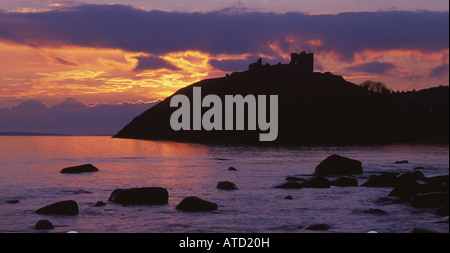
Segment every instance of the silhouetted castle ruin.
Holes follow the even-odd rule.
[[[287,68],[294,68],[296,71],[307,74],[308,73],[313,73],[314,69],[314,57],[313,53],[307,53],[304,51],[298,54],[296,53],[291,53],[291,60],[289,64],[283,64],[279,63],[278,65],[274,65],[272,66],[268,63],[267,63],[263,65],[262,63],[262,59],[260,57],[256,62],[249,65],[249,71],[267,70],[268,69],[275,67],[280,68],[280,67]]]

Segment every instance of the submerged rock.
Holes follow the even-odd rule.
[[[315,169],[314,174],[317,175],[327,175],[348,174],[363,174],[362,164],[360,161],[348,158],[334,154],[328,157],[319,164]]]
[[[236,190],[238,189],[236,185],[234,183],[227,181],[222,181],[217,183],[216,188],[220,189],[229,190]]]
[[[283,183],[281,184],[274,187],[274,188],[291,189],[298,189],[303,188],[303,187],[302,183],[300,183],[296,181],[289,181],[285,183]]]
[[[143,187],[141,188],[119,189],[114,190],[111,194],[108,200],[117,203],[127,205],[127,204],[136,205],[156,205],[167,204],[169,196],[168,192],[165,188],[157,187]]]
[[[441,207],[444,203],[446,201],[448,201],[449,197],[448,193],[438,192],[439,193],[433,192],[431,193],[420,193],[413,196],[411,198],[410,202],[413,207],[430,208],[437,208]]]
[[[294,176],[289,176],[285,178],[285,180],[290,181],[305,181],[306,179]]]
[[[387,213],[386,211],[379,209],[375,209],[369,208],[371,209],[363,210],[362,213],[371,214],[386,215]]]
[[[374,175],[369,178],[366,182],[361,185],[361,186],[370,187],[395,187],[397,183],[398,180],[396,174],[394,173],[383,173],[379,175]]]
[[[307,230],[321,231],[328,230],[331,228],[330,225],[323,223],[321,224],[313,224],[303,227],[302,228],[302,229]]]
[[[399,182],[399,184],[390,192],[388,196],[398,197],[399,198],[403,200],[410,200],[412,196],[413,196],[420,193],[439,192],[448,192],[448,186],[438,183],[428,183],[422,184],[415,181],[407,181],[405,182]]]
[[[95,207],[104,206],[107,204],[102,201],[97,201],[94,205]]]
[[[412,172],[407,172],[402,174],[397,178],[398,180],[398,182],[415,181],[420,180],[426,180],[426,178],[422,172],[417,170],[416,170]]]
[[[411,233],[437,233],[437,232],[432,230],[421,228],[413,228],[411,231]]]
[[[236,171],[238,170],[234,167],[231,166],[227,169],[230,171]]]
[[[49,230],[54,229],[54,227],[52,223],[50,221],[46,220],[39,220],[34,226],[33,228],[37,230]]]
[[[20,200],[14,199],[10,200],[6,200],[6,203],[12,204],[16,204],[20,202]]]
[[[356,178],[352,177],[340,177],[336,179],[331,181],[330,183],[332,186],[349,187],[354,186],[358,186],[358,182]]]
[[[186,211],[204,211],[217,210],[217,204],[207,201],[204,200],[194,196],[193,196],[183,199],[176,207],[177,210]]]
[[[401,161],[396,161],[395,164],[407,164],[410,162],[407,160],[399,160]]]
[[[79,211],[77,202],[76,202],[72,200],[68,200],[66,201],[62,201],[51,204],[39,209],[35,212],[39,214],[52,215],[78,215]]]
[[[302,187],[307,188],[330,188],[330,182],[326,177],[322,176],[316,176],[312,178],[305,181],[301,183]]]
[[[65,168],[60,171],[60,173],[70,173],[74,174],[77,173],[94,172],[99,171],[96,167],[91,164],[85,164],[83,165],[82,165],[70,167]]]
[[[283,198],[284,199],[291,200],[294,198],[290,195],[288,195]]]

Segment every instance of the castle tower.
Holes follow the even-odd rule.
[[[312,73],[314,68],[314,57],[313,53],[307,53],[304,51],[299,54],[295,53],[291,53],[291,60],[290,64],[298,66],[300,72],[305,73]]]

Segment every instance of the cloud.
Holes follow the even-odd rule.
[[[389,72],[391,70],[396,68],[396,66],[392,63],[386,62],[382,62],[374,61],[376,62],[372,62],[354,65],[346,68],[349,71],[356,72],[360,72],[376,74],[381,74]]]
[[[299,51],[305,49],[317,52],[335,52],[343,59],[351,60],[356,52],[367,50],[384,50],[395,49],[418,50],[425,52],[438,51],[448,48],[449,40],[449,12],[416,11],[356,12],[342,13],[335,15],[310,15],[296,12],[292,13],[228,12],[217,11],[202,13],[188,13],[153,11],[146,11],[122,5],[84,5],[40,13],[0,13],[0,39],[36,46],[59,47],[65,45],[72,45],[90,47],[117,48],[133,52],[145,52],[155,55],[191,50],[196,50],[212,54],[241,54],[248,53],[255,54],[276,55],[271,46],[274,42],[278,43],[280,49],[287,53],[291,50]],[[149,65],[153,68],[167,64],[160,61]]]
[[[210,59],[208,63],[216,69],[224,71],[239,71],[246,70],[251,62],[252,61],[248,59],[228,60],[222,60]]]
[[[72,98],[68,98],[59,104],[50,107],[36,100],[23,101],[20,105],[9,108],[4,108],[0,109],[0,131],[5,132],[11,131],[52,133],[74,135],[84,135],[113,134],[120,130],[122,127],[131,121],[133,117],[140,114],[157,103],[139,103],[135,104],[129,103],[124,103],[117,105],[110,105],[102,104],[93,106],[89,106]]]
[[[432,68],[429,74],[430,77],[433,78],[441,78],[449,75],[449,64],[443,64],[433,68]]]
[[[161,58],[153,56],[139,56],[135,58],[139,61],[137,65],[134,69],[134,71],[139,72],[139,71],[148,70],[162,69],[163,68],[171,70],[178,70],[178,68]]]

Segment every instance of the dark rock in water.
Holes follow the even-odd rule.
[[[407,160],[402,160],[400,161],[396,161],[395,164],[407,164],[410,162]]]
[[[216,188],[220,189],[229,190],[236,190],[238,189],[236,185],[234,183],[227,181],[220,181],[222,182],[218,182]]]
[[[411,231],[411,233],[437,233],[437,232],[432,230],[420,228],[413,228]]]
[[[288,195],[283,198],[284,199],[291,200],[294,198],[290,195]]]
[[[423,181],[429,182],[427,183],[431,183],[446,184],[448,187],[449,183],[449,175],[443,175],[439,176],[436,176],[428,178],[427,178]]]
[[[435,214],[441,216],[449,216],[449,202],[448,200],[444,202],[441,207],[437,210]]]
[[[326,177],[322,176],[316,176],[303,182],[300,184],[305,188],[330,188],[330,182]]]
[[[86,164],[82,165],[70,167],[65,168],[60,171],[60,173],[79,173],[90,172],[94,172],[99,171],[96,167],[91,164]]]
[[[304,181],[307,179],[297,177],[295,176],[289,176],[285,178],[285,180],[290,181]]]
[[[16,204],[20,202],[20,200],[14,199],[12,200],[6,200],[6,203],[12,204]]]
[[[331,228],[330,225],[324,223],[322,224],[312,224],[302,228],[303,229],[307,230],[322,231],[327,230]]]
[[[105,206],[107,204],[102,201],[97,201],[94,206],[97,207],[101,206]]]
[[[369,178],[366,182],[361,185],[361,186],[372,187],[395,187],[397,183],[397,177],[395,173],[383,173],[379,175],[374,175]]]
[[[229,167],[228,170],[231,171],[236,171],[238,170],[234,167]]]
[[[368,210],[364,210],[363,213],[371,214],[386,215],[387,213],[386,211],[379,209],[366,209]]]
[[[296,189],[303,188],[303,187],[302,183],[301,183],[294,181],[288,181],[288,182],[275,186],[274,188],[292,189]]]
[[[410,198],[414,195],[421,193],[436,192],[448,192],[448,186],[438,183],[428,183],[422,184],[415,181],[407,181],[405,182],[399,182],[399,184],[390,192],[388,196],[398,197],[399,198],[403,200],[410,200]]]
[[[416,170],[412,172],[407,172],[402,174],[399,176],[398,177],[398,182],[413,181],[421,180],[425,180],[426,178],[423,173],[417,170]]]
[[[33,228],[39,230],[47,230],[54,229],[54,227],[52,223],[50,221],[46,220],[39,220],[34,226]]]
[[[401,202],[397,197],[382,197],[378,198],[375,202],[377,204],[384,205],[397,204]]]
[[[217,210],[217,204],[207,201],[204,200],[194,196],[193,196],[183,199],[176,207],[177,210],[186,211],[204,211]]]
[[[432,193],[420,193],[413,196],[411,198],[410,202],[413,207],[428,208],[437,208],[441,207],[444,203],[446,201],[448,201],[449,197],[448,193],[444,193],[440,192],[436,193],[434,192],[430,192]]]
[[[340,177],[336,179],[331,181],[330,183],[332,186],[349,187],[354,186],[358,186],[358,182],[356,178],[350,177]]]
[[[72,200],[68,200],[66,201],[56,202],[56,203],[48,205],[35,211],[35,212],[39,214],[52,215],[78,215],[79,211],[77,202],[76,202]]]
[[[157,187],[143,187],[141,188],[119,189],[114,190],[111,194],[108,200],[117,203],[126,205],[130,204],[131,205],[156,205],[167,204],[169,196],[168,192],[165,188]]]
[[[321,162],[315,169],[314,174],[317,175],[327,175],[348,174],[363,174],[362,164],[360,161],[352,159],[337,155],[331,155]]]

